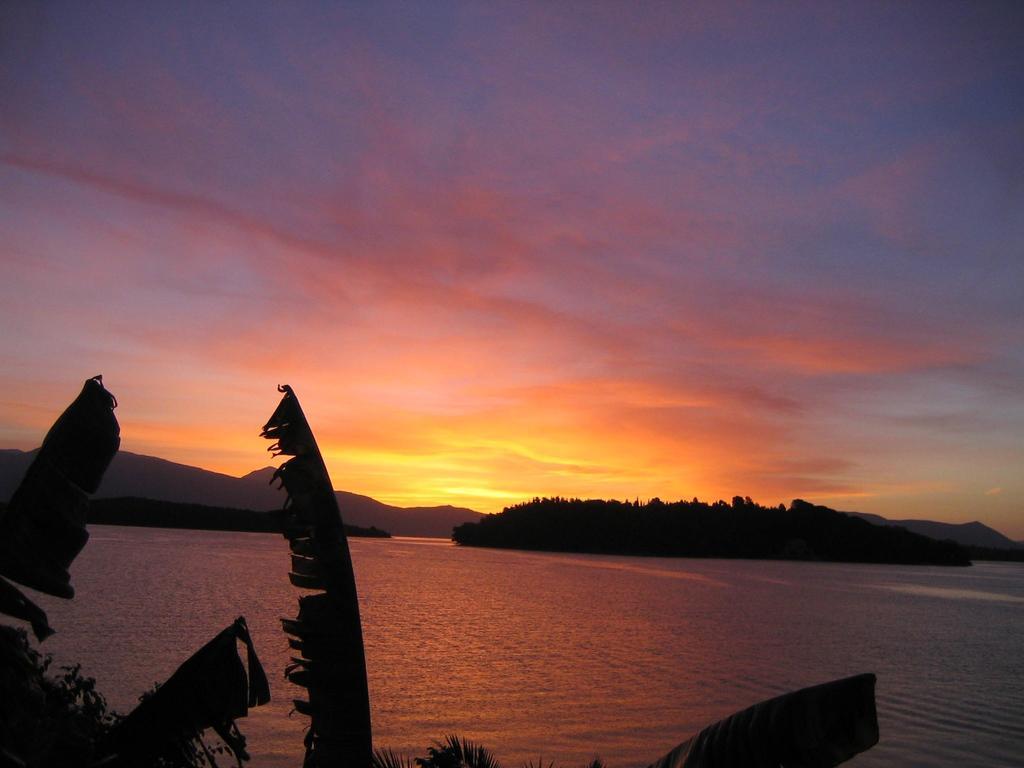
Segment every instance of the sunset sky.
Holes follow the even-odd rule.
[[[838,508],[953,521],[981,520],[1017,539],[1024,534],[1024,4],[936,3],[265,3],[3,3],[0,7],[0,447],[33,448],[89,375],[100,373],[118,399],[124,449],[239,475],[270,463],[257,432],[278,402],[277,383],[293,385],[320,440],[335,486],[401,505],[450,503],[489,512],[537,495],[715,500],[741,494],[772,505],[799,497]]]

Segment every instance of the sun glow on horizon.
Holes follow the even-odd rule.
[[[996,3],[954,10],[846,5],[810,15],[803,7],[704,5],[645,8],[512,4],[487,11],[441,2],[385,10],[312,3],[300,13],[269,3],[250,15],[209,3],[182,15],[116,3],[103,15],[73,4],[54,15],[26,3],[0,6],[0,27],[14,31],[0,48],[0,178],[1,446],[33,448],[85,378],[101,371],[118,400],[125,449],[239,476],[272,463],[256,435],[276,403],[276,384],[291,383],[306,410],[336,486],[398,505],[457,504],[488,512],[537,496],[716,500],[741,495],[772,505],[799,497],[891,516],[981,521],[1024,539],[1024,369],[1019,226],[1024,93],[1017,16]]]

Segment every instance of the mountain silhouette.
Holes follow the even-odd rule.
[[[275,468],[268,466],[237,477],[149,456],[121,451],[114,457],[95,498],[133,497],[228,508],[249,509],[261,511],[280,508],[285,494],[269,484]],[[339,505],[346,524],[366,527],[375,526],[400,536],[435,536],[449,538],[455,525],[479,520],[483,515],[475,510],[447,505],[404,508],[386,504],[364,495],[336,490]],[[958,524],[926,520],[905,519],[895,520],[869,513],[847,512],[877,525],[899,526],[937,540],[949,539],[961,545],[1002,549],[1024,549],[1024,542],[1016,542],[979,521]],[[0,502],[9,500],[35,455],[35,451],[0,449]]]
[[[282,507],[286,495],[269,483],[276,468],[268,466],[237,477],[149,456],[122,451],[115,456],[94,498],[111,498],[132,497],[218,507],[263,511]],[[454,526],[479,519],[482,515],[474,510],[448,505],[416,507],[399,507],[385,504],[370,497],[346,491],[335,491],[345,524],[365,527],[375,526],[400,536],[436,536],[449,538]],[[0,448],[0,501],[9,501],[36,452]]]
[[[846,512],[846,514],[860,518],[877,525],[903,527],[910,531],[938,540],[951,540],[964,546],[997,549],[1024,549],[1024,543],[1014,541],[990,527],[978,521],[957,524],[925,520],[907,519],[893,520],[872,513]]]

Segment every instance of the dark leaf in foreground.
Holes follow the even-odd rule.
[[[255,652],[244,617],[239,618],[184,662],[167,681],[141,703],[111,731],[100,753],[114,756],[113,766],[149,766],[180,752],[204,729],[212,727],[240,762],[248,759],[244,739],[235,726],[236,719],[247,715],[249,708],[267,703],[270,698],[267,678]],[[248,678],[236,646],[239,639],[247,646]]]
[[[757,704],[709,726],[650,766],[654,768],[776,768],[780,766],[798,766],[802,768],[830,768],[875,745],[879,737],[874,692],[876,677],[872,674],[863,674],[799,690]]]
[[[49,625],[45,612],[5,579],[0,576],[0,612],[13,617],[29,622],[37,639],[43,640],[55,632]]]
[[[292,456],[274,473],[288,493],[282,528],[292,550],[290,581],[294,586],[318,592],[301,598],[298,617],[282,620],[291,647],[303,655],[285,670],[289,681],[308,690],[308,698],[294,701],[295,710],[312,718],[306,741],[305,766],[369,766],[371,762],[397,758],[392,753],[373,754],[365,658],[357,594],[349,549],[333,487],[308,422],[290,386],[280,386],[283,397],[260,436],[276,441],[270,449],[274,454]]]
[[[86,518],[87,494],[95,492],[120,443],[119,426],[113,412],[117,400],[103,387],[101,375],[86,381],[80,394],[54,423],[6,508],[0,510],[0,574],[31,588],[62,598],[71,598],[74,594],[68,569],[87,541]],[[0,584],[0,611],[30,622],[39,640],[53,633],[42,610],[12,586]]]

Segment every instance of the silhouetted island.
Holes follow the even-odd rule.
[[[282,532],[280,513],[230,508],[129,497],[109,499],[93,499],[88,507],[88,523],[95,524],[248,532]],[[367,537],[390,538],[389,533],[372,526],[368,528],[345,525],[346,535],[354,537]]]
[[[646,503],[555,498],[538,498],[453,529],[452,540],[461,545],[535,550],[655,556],[806,560],[904,564],[971,565],[967,550],[952,541],[937,541],[898,527],[881,527],[828,508],[797,499],[789,506],[767,507],[737,495],[730,504],[722,500],[709,504],[696,500],[665,503],[656,498]]]

